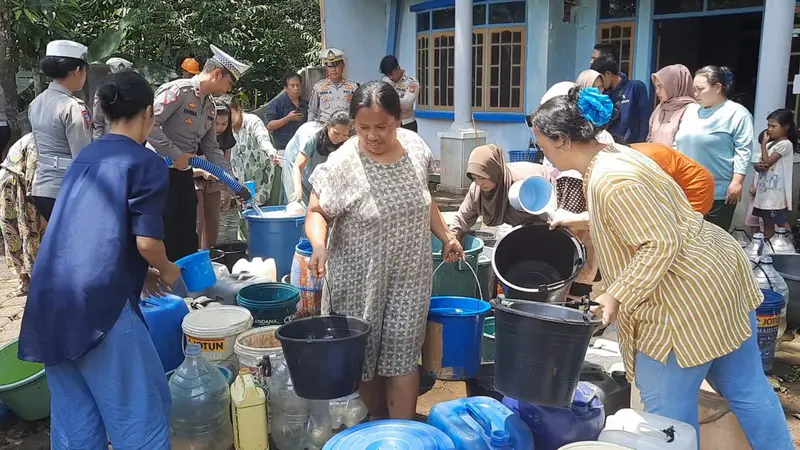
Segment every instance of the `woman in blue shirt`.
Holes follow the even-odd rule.
[[[115,449],[169,449],[170,394],[163,369],[137,304],[143,289],[150,295],[159,295],[178,279],[180,271],[166,256],[162,215],[168,192],[168,172],[162,158],[142,145],[153,126],[153,91],[141,76],[131,71],[111,75],[97,91],[101,106],[111,125],[110,133],[84,148],[67,168],[31,278],[29,293],[19,341],[19,356],[22,360],[43,362],[51,395],[51,445],[53,449],[106,448],[109,440]]]
[[[686,110],[675,138],[675,148],[702,165],[712,173],[715,181],[715,199],[711,210],[704,218],[728,231],[730,227],[735,209],[742,196],[742,185],[750,163],[754,134],[752,116],[745,107],[728,99],[727,95],[733,84],[733,73],[725,67],[707,66],[696,72],[693,84],[695,95],[699,105],[690,105]]]

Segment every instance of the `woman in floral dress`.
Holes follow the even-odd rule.
[[[243,182],[248,181],[255,181],[255,194],[252,198],[256,205],[265,205],[270,198],[271,190],[275,173],[275,167],[279,160],[277,152],[272,143],[268,132],[264,124],[257,115],[244,112],[238,99],[234,98],[230,101],[231,117],[231,124],[236,142],[231,152],[231,164],[234,176]],[[243,218],[240,218],[240,239],[246,240],[247,234],[246,223]]]
[[[19,279],[19,284],[11,296],[27,295],[32,267],[41,239],[45,221],[37,212],[29,198],[37,163],[38,156],[33,136],[30,132],[25,135],[11,147],[0,171],[0,226],[5,244],[5,254],[7,266],[15,271]]]
[[[400,128],[401,110],[399,95],[388,83],[374,81],[360,86],[353,95],[350,107],[356,134],[314,171],[310,178],[312,189],[305,229],[314,250],[308,267],[318,278],[327,275],[329,289],[323,289],[323,313],[331,312],[361,317],[373,326],[367,345],[360,394],[373,417],[414,419],[418,386],[417,364],[423,341],[432,284],[431,231],[444,243],[443,253],[450,262],[463,257],[463,248],[448,227],[428,190],[428,173],[433,164],[433,156],[427,144],[416,133]]]

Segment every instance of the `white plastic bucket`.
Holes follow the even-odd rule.
[[[237,306],[215,306],[193,311],[185,316],[182,323],[182,329],[188,343],[195,343],[200,345],[204,356],[208,361],[217,363],[232,359],[236,337],[253,326],[253,317],[248,309]]]
[[[239,362],[240,368],[248,367],[253,375],[257,383],[265,387],[268,377],[263,374],[259,365],[262,363],[265,356],[270,357],[270,363],[274,365],[274,356],[282,354],[282,349],[280,343],[275,337],[275,332],[280,326],[268,326],[252,329],[241,334],[235,339],[234,350]]]
[[[546,214],[550,214],[555,211],[557,205],[557,201],[553,186],[546,178],[539,176],[530,176],[530,177],[514,182],[510,188],[508,194],[509,202],[513,208],[521,212],[526,212],[533,215]]]

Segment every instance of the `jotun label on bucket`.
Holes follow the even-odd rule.
[[[226,343],[225,339],[219,339],[207,340],[195,338],[187,336],[187,342],[200,345],[203,352],[208,353],[218,353],[223,354],[225,353]]]
[[[757,340],[759,348],[761,354],[762,364],[765,371],[770,371],[773,363],[776,343],[778,336],[778,331],[781,317],[779,313],[771,313],[765,314],[759,313],[757,316]]]

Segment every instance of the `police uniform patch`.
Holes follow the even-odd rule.
[[[84,119],[87,123],[91,123],[91,117],[89,112],[87,109],[83,109],[82,111],[82,115]]]
[[[182,111],[186,114],[188,114],[193,116],[197,116],[198,114],[197,112],[191,109],[186,108]]]
[[[188,107],[193,109],[196,108],[196,104],[194,103],[188,103]]]
[[[408,91],[412,93],[414,93],[416,90],[418,86],[417,83],[411,83],[408,88]]]
[[[169,90],[165,93],[165,95],[163,103],[165,106],[175,102],[178,100],[178,96],[173,92]]]
[[[183,121],[187,124],[193,124],[193,120],[191,118],[187,118]]]

